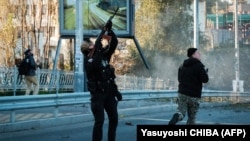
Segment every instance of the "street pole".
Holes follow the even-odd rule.
[[[83,56],[80,50],[80,47],[83,40],[83,12],[82,14],[83,9],[83,5],[82,0],[76,0],[75,7],[76,11],[76,15],[75,22],[76,20],[75,41],[75,61],[74,81],[74,91],[77,92],[83,92],[84,90],[84,81],[83,64]]]
[[[216,0],[216,27],[217,31],[219,28],[219,24],[218,11],[218,2]]]
[[[234,25],[235,31],[235,80],[233,82],[233,91],[235,91],[235,92],[239,91],[240,86],[239,75],[239,48],[238,33],[238,7],[237,0],[235,0],[234,3],[234,19],[235,27]],[[242,85],[241,87],[243,87]]]
[[[198,12],[199,14],[198,10],[199,12],[198,0],[194,0],[194,48],[199,48],[199,25],[198,27],[199,23],[199,17]]]

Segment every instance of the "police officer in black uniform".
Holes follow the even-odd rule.
[[[91,96],[91,108],[95,121],[92,134],[92,141],[101,141],[103,136],[103,125],[105,116],[104,109],[108,116],[109,121],[108,134],[108,141],[115,141],[116,135],[116,130],[118,123],[118,114],[117,107],[118,101],[122,101],[122,95],[118,90],[117,86],[115,82],[115,76],[114,69],[109,63],[112,55],[117,47],[118,40],[114,32],[111,30],[112,26],[112,22],[109,20],[102,30],[103,31],[107,32],[107,35],[100,35],[103,37],[100,39],[96,39],[95,44],[88,38],[84,38],[84,42],[81,46],[81,51],[84,55],[84,68],[86,73],[87,79],[87,87],[90,92]],[[101,41],[104,37],[108,37],[109,45],[103,46]]]

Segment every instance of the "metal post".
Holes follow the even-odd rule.
[[[198,0],[194,0],[194,48],[199,48],[199,25],[198,27],[199,22],[199,18],[198,11],[199,11]]]
[[[83,92],[84,90],[84,82],[83,65],[83,56],[80,50],[80,47],[83,40],[83,5],[82,0],[76,0],[75,6],[76,10],[76,23],[75,40],[75,62],[74,83],[74,91],[77,92]]]
[[[235,7],[234,11],[235,9],[234,14],[234,19],[235,27],[234,25],[235,31],[235,73],[236,79],[235,81],[236,93],[239,89],[239,48],[238,33],[238,7],[237,0],[235,0],[234,3],[234,9]]]
[[[216,29],[218,30],[219,29],[219,25],[218,12],[218,2],[216,0]]]
[[[14,83],[13,87],[14,85],[13,91],[13,95],[16,96],[17,85],[17,81],[18,79],[16,78],[21,77],[23,76],[18,76],[18,69],[15,64],[14,69],[14,82],[12,83]]]
[[[62,41],[61,36],[58,41],[56,52],[56,53],[53,65],[53,71],[51,75],[50,82],[49,92],[51,90],[53,86],[52,87],[53,83],[53,80],[56,79],[57,66],[59,53],[60,53],[61,43],[61,39]]]
[[[143,61],[143,62],[147,69],[149,69],[149,67],[148,63],[145,58],[143,54],[140,46],[139,43],[135,37],[133,39],[139,53]]]
[[[15,111],[11,111],[10,118],[10,122],[12,123],[16,122],[15,121],[16,116],[15,118],[16,113],[15,115],[16,112]]]

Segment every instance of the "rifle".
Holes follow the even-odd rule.
[[[100,34],[98,36],[96,41],[101,41],[101,40],[103,36],[107,30],[108,29],[104,28],[102,28],[102,30]],[[107,22],[106,22],[104,27],[111,21],[112,21],[112,20],[116,14],[119,9],[119,7],[117,7],[117,8],[114,12],[112,16],[109,18]]]
[[[119,9],[119,7],[117,7],[117,8],[114,12],[113,14],[108,20],[105,24],[104,28],[102,28],[102,29],[96,40],[96,42],[101,42],[101,41],[103,37],[107,38],[111,38],[108,36],[103,35],[106,33],[107,29],[108,28],[105,28],[107,24],[111,21],[112,21],[112,20],[116,14]],[[87,55],[90,57],[92,57],[96,49],[97,48],[93,48],[89,54]]]

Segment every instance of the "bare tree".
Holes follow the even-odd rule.
[[[59,36],[59,29],[58,12],[59,0],[0,0],[0,5],[1,9],[0,14],[0,32],[1,36],[0,43],[0,48],[1,52],[4,51],[4,56],[0,56],[7,59],[7,55],[13,58],[8,60],[0,59],[0,64],[5,64],[5,66],[13,66],[15,61],[15,57],[20,59],[23,57],[23,53],[25,49],[30,48],[34,52],[34,56],[36,60],[42,63],[43,68],[52,68],[53,63],[51,58],[53,55],[51,52],[56,49],[57,43]],[[54,41],[52,46],[51,41]],[[16,47],[18,41],[19,45]],[[12,53],[10,52],[12,49]],[[44,41],[41,43],[39,42]]]
[[[52,0],[47,3],[47,9],[45,14],[45,18],[47,22],[45,23],[47,24],[45,28],[44,27],[45,40],[43,52],[43,58],[53,60],[49,58],[51,57],[50,52],[50,40],[53,35],[53,32],[58,31],[55,29],[59,29],[57,28],[58,24],[58,0]],[[54,62],[48,61],[49,64],[47,66],[50,68],[52,68],[52,63]],[[60,34],[58,34],[58,33],[54,33],[55,36]],[[54,27],[56,28],[53,28]]]
[[[1,64],[5,67],[13,67],[15,64],[15,51],[17,39],[17,34],[16,25],[14,21],[14,13],[13,15],[14,8],[10,5],[8,0],[1,0],[0,3],[1,10],[0,17],[0,26],[1,24],[0,33],[0,43],[1,57]]]
[[[18,24],[19,28],[18,32],[19,36],[21,39],[21,48],[16,52],[21,56],[23,55],[23,51],[28,47],[28,36],[26,30],[27,32],[28,28],[26,20],[27,10],[27,6],[25,2],[26,1],[20,0],[17,1],[13,1],[12,5],[15,7],[16,7],[16,9],[14,13],[15,15],[15,19]]]
[[[18,30],[19,35],[21,40],[22,47],[17,51],[21,55],[23,55],[24,50],[28,48],[32,49],[33,53],[34,51],[34,56],[36,60],[43,63],[43,67],[47,68],[50,66],[44,64],[47,63],[46,59],[48,60],[51,54],[49,53],[50,51],[50,41],[52,36],[56,36],[53,34],[58,27],[58,0],[18,0],[16,1],[11,1],[12,6],[15,7],[14,16],[15,14],[15,19],[18,24],[19,29]],[[44,43],[40,43],[41,39],[43,39]],[[43,47],[39,49],[39,45],[43,45]],[[8,1],[10,0],[5,0]]]

